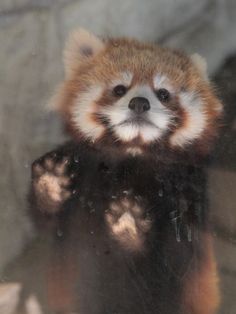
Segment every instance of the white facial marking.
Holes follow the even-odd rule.
[[[174,92],[174,88],[171,84],[170,80],[167,77],[167,76],[161,74],[157,74],[154,78],[153,82],[154,86],[154,87],[156,90],[161,89],[163,88],[168,90],[171,94],[172,93]]]
[[[145,141],[143,142],[151,142],[161,137],[162,131],[156,128],[157,127],[147,126],[142,126],[140,134],[141,138]]]
[[[133,140],[139,136],[146,142],[150,142],[159,139],[162,135],[168,128],[171,121],[172,116],[170,111],[164,107],[158,99],[152,90],[148,85],[142,85],[140,86],[136,86],[129,90],[127,94],[111,106],[103,109],[103,114],[108,118],[110,123],[114,130],[116,137],[126,142]],[[140,124],[135,123],[135,118],[132,122],[133,113],[128,106],[131,99],[138,96],[148,98],[151,107],[149,111],[145,113],[144,117],[148,123]]]
[[[111,82],[111,86],[114,87],[118,85],[123,85],[127,87],[129,87],[131,84],[133,78],[133,74],[131,72],[127,71],[123,72],[122,72],[117,76],[119,77]]]
[[[127,71],[126,72],[122,72],[121,74],[121,78],[125,85],[128,86],[131,84],[133,78],[133,74],[131,72]]]
[[[92,113],[96,113],[95,105],[94,107],[93,105],[101,96],[103,91],[103,87],[101,86],[94,86],[89,89],[89,90],[85,92],[81,95],[79,95],[72,109],[72,120],[75,126],[79,130],[80,130],[89,138],[93,140],[95,140],[99,138],[103,133],[105,129],[102,125],[98,125],[97,123],[92,121],[91,116]]]
[[[115,131],[116,135],[124,141],[126,142],[130,141],[139,136],[139,127],[138,125],[126,124],[128,125],[123,125],[115,127]]]
[[[175,133],[170,139],[171,144],[175,146],[182,146],[189,143],[199,137],[204,130],[206,126],[207,120],[206,114],[204,112],[204,104],[200,98],[196,94],[192,92],[184,92],[179,95],[180,102],[180,106],[182,106],[185,111],[187,115],[187,121],[186,125],[185,125],[175,132]]]

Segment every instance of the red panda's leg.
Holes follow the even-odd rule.
[[[76,256],[73,252],[65,249],[58,248],[53,254],[49,262],[46,276],[47,292],[47,300],[49,308],[52,313],[71,313],[76,311],[77,300],[76,299],[77,270]]]
[[[185,283],[183,298],[184,309],[183,312],[185,314],[215,314],[218,308],[220,301],[220,297],[218,283],[218,278],[215,259],[213,249],[212,238],[210,234],[204,234],[201,240],[205,242],[205,250],[204,255],[202,260],[196,262],[194,269],[191,269],[188,274]]]

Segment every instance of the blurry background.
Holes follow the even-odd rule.
[[[169,46],[180,48],[190,53],[197,52],[206,58],[210,74],[217,86],[220,95],[224,100],[226,108],[226,121],[222,136],[214,155],[214,163],[209,172],[209,193],[216,239],[215,243],[222,279],[223,303],[221,313],[236,314],[236,301],[234,296],[236,289],[236,195],[234,191],[236,184],[236,136],[236,105],[236,0],[95,0],[0,0],[0,7],[0,209],[0,269],[2,282],[9,279],[5,277],[4,270],[15,257],[27,254],[27,248],[34,235],[34,231],[28,218],[26,196],[30,175],[30,166],[32,161],[63,140],[59,122],[53,114],[45,111],[45,104],[63,75],[62,60],[62,52],[65,38],[70,30],[80,26],[104,36],[131,36],[144,40],[154,41]],[[0,299],[0,314],[7,314],[6,310],[2,313]],[[18,289],[16,286],[12,294],[17,293]]]

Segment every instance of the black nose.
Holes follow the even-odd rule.
[[[150,110],[150,105],[149,100],[143,97],[135,97],[131,99],[129,104],[129,108],[139,114],[140,114],[146,111]]]

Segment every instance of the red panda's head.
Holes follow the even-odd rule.
[[[130,39],[113,39],[103,40],[83,30],[79,30],[71,34],[65,50],[65,67],[66,77],[54,100],[56,107],[62,114],[68,130],[72,132],[74,138],[80,141],[85,140],[98,147],[107,148],[130,154],[141,154],[159,147],[172,151],[198,149],[205,151],[216,132],[217,121],[222,109],[222,105],[215,96],[206,76],[205,62],[197,55],[189,57],[181,52],[150,44],[146,44]]]

